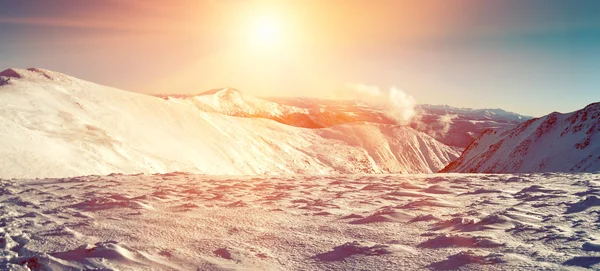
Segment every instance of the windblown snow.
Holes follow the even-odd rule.
[[[0,180],[0,270],[583,270],[600,268],[600,234],[598,230],[600,203],[600,176],[596,174],[553,174],[490,175],[472,174],[293,176],[258,176],[250,177],[212,176],[172,173],[160,175],[118,175],[36,180]]]
[[[600,172],[600,103],[593,103],[580,110],[565,114],[555,112],[543,117],[530,120],[512,129],[498,130],[490,130],[486,132],[470,146],[459,158],[444,169],[445,172],[478,172],[501,173],[528,172]]]
[[[3,143],[0,147],[0,177],[13,178],[58,177],[116,173],[161,173],[177,171],[211,174],[294,174],[379,173],[427,173],[436,172],[459,156],[458,151],[423,133],[406,126],[361,122],[344,124],[318,129],[310,129],[287,125],[269,119],[234,117],[214,112],[226,109],[216,104],[205,103],[216,107],[213,111],[198,107],[197,103],[178,100],[167,100],[151,96],[124,91],[88,82],[59,73],[40,69],[9,69],[0,73],[0,139]],[[297,109],[278,106],[272,102],[257,106],[274,113]]]

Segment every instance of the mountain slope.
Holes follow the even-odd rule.
[[[293,126],[307,128],[324,128],[342,124],[358,122],[373,122],[385,124],[395,124],[393,120],[386,117],[380,110],[376,110],[352,101],[337,101],[299,98],[302,102],[298,104],[282,102],[276,99],[264,99],[245,94],[238,90],[230,88],[217,89],[193,95],[170,94],[156,96],[169,101],[194,105],[201,111],[219,113],[232,116],[251,118],[265,118],[274,120],[278,122]]]
[[[251,118],[268,118],[292,126],[310,128],[323,128],[343,124],[358,122],[372,122],[393,125],[397,123],[392,119],[381,109],[359,101],[349,100],[329,100],[309,98],[259,98],[248,95],[231,88],[224,88],[193,95],[170,94],[157,96],[169,101],[194,105],[201,111],[221,113],[226,115]],[[409,125],[413,128],[429,135],[447,145],[459,148],[465,148],[486,129],[513,127],[531,118],[499,109],[474,109],[432,105],[419,105],[414,109],[419,113]]]
[[[461,157],[446,167],[442,172],[497,172],[501,173],[522,172],[593,172],[600,171],[600,103],[593,103],[580,110],[571,113],[563,114],[555,112],[546,116],[528,121],[514,128],[498,131],[488,130],[464,151]]]
[[[58,177],[95,174],[186,171],[196,173],[219,174],[292,174],[379,173],[434,173],[459,155],[456,151],[425,134],[408,127],[382,124],[356,123],[321,129],[308,129],[290,126],[266,119],[230,117],[222,114],[205,112],[192,104],[171,101],[94,84],[62,74],[40,69],[10,69],[0,73],[0,149],[0,178]]]

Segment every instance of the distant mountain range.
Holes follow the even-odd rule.
[[[292,126],[308,128],[324,128],[342,124],[361,122],[366,122],[397,125],[396,121],[388,117],[381,108],[374,107],[360,101],[352,100],[333,100],[309,98],[283,98],[279,97],[263,98],[254,97],[232,88],[223,88],[192,95],[170,94],[162,94],[157,96],[170,101],[193,105],[202,111],[219,113],[232,116],[254,118],[268,118]],[[486,129],[513,127],[531,118],[527,116],[505,111],[501,109],[480,109],[458,108],[445,105],[416,105],[417,117],[410,123],[411,127],[427,134],[447,145],[461,149],[465,148]]]

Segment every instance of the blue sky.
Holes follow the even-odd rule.
[[[543,115],[553,111],[566,112],[576,110],[600,99],[600,1],[517,0],[497,1],[456,0],[444,1],[337,1],[179,1],[172,3],[157,1],[68,1],[60,0],[34,1],[0,0],[0,69],[38,67],[54,70],[103,84],[144,93],[196,93],[218,87],[231,86],[259,96],[303,96],[330,97],[352,82],[386,88],[395,85],[415,97],[417,102],[479,108],[499,108],[535,116]],[[253,42],[259,38],[248,25],[266,18],[278,29],[270,44]]]

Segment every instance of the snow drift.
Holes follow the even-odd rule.
[[[593,172],[600,171],[600,103],[593,103],[580,110],[565,114],[555,112],[540,118],[530,120],[512,129],[500,130],[488,130],[465,150],[461,157],[446,167],[442,172],[478,172],[501,173],[528,172]]]
[[[129,92],[88,82],[59,73],[40,69],[9,69],[0,73],[0,139],[3,143],[0,147],[0,178],[59,177],[81,175],[119,173],[154,173],[178,171],[212,174],[328,174],[343,173],[427,173],[436,172],[458,156],[456,150],[441,143],[426,134],[405,126],[359,122],[333,126],[321,129],[307,129],[283,124],[269,119],[233,117],[200,109],[197,105],[179,100],[166,100],[151,96]]]
[[[600,175],[584,173],[494,174],[369,175],[303,176],[217,176],[176,173],[150,175],[130,175],[88,176],[69,178],[30,180],[0,180],[0,270],[333,270],[600,270],[598,230]]]

